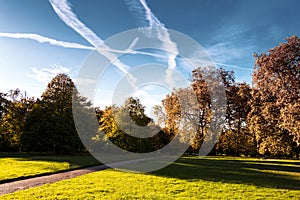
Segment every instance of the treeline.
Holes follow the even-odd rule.
[[[217,112],[212,110],[212,98],[207,84],[206,77],[212,77],[221,76],[226,93],[227,105],[226,109],[225,122],[219,139],[210,154],[212,155],[223,154],[237,156],[241,155],[275,157],[295,157],[299,158],[300,148],[300,39],[295,36],[291,36],[286,42],[279,45],[265,53],[254,55],[255,63],[252,81],[252,87],[245,83],[239,83],[235,82],[234,73],[223,69],[217,69],[208,71],[203,68],[193,69],[191,81],[191,87],[175,90],[164,99],[161,106],[156,108],[159,118],[164,125],[164,129],[169,135],[182,134],[183,141],[187,134],[186,127],[180,124],[180,120],[185,119],[185,121],[193,122],[196,127],[197,133],[194,139],[184,142],[189,142],[191,146],[188,152],[198,152],[204,139],[213,140],[215,138],[207,136],[212,118],[212,112]],[[194,105],[192,96],[196,96],[197,102],[196,108],[192,109],[188,106],[182,104]]]
[[[164,98],[161,105],[156,106],[155,110],[158,120],[158,125],[145,114],[145,108],[137,98],[130,97],[122,106],[113,105],[102,110],[93,108],[87,100],[79,95],[72,80],[66,74],[59,74],[49,83],[46,90],[39,99],[29,98],[21,94],[19,90],[13,90],[6,94],[0,93],[0,151],[13,151],[67,153],[85,150],[76,131],[72,114],[72,104],[77,104],[86,109],[93,109],[99,120],[99,131],[91,136],[90,140],[94,143],[93,150],[100,151],[106,147],[97,145],[99,141],[110,141],[125,150],[133,152],[150,152],[161,148],[166,145],[177,135],[182,143],[189,143],[190,147],[186,153],[197,153],[205,140],[211,140],[217,143],[209,154],[214,155],[227,155],[238,156],[243,155],[273,157],[299,157],[300,147],[300,38],[293,36],[283,43],[265,53],[254,55],[255,63],[251,86],[246,83],[236,83],[233,71],[228,71],[221,69],[208,70],[200,67],[192,71],[190,87],[174,90]],[[208,137],[215,112],[212,108],[216,100],[211,97],[212,88],[208,87],[207,76],[214,77],[220,76],[225,93],[227,105],[223,108],[225,113],[220,138]],[[196,136],[189,140],[191,134]],[[191,123],[194,129],[188,128]],[[76,112],[84,112],[79,109]]]
[[[72,110],[72,103],[78,103],[84,106],[90,106],[86,99],[80,96],[79,95],[72,80],[66,74],[59,74],[48,84],[47,88],[40,99],[29,98],[21,93],[20,90],[12,90],[7,94],[0,94],[0,151],[11,151],[34,152],[49,152],[58,154],[62,153],[77,152],[85,149],[76,131],[73,119]]]

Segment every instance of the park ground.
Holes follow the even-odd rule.
[[[197,157],[182,157],[167,167],[157,171],[145,174],[129,172],[119,171],[112,169],[105,170],[54,183],[16,192],[11,194],[0,196],[0,199],[115,199],[300,199],[300,160],[268,159],[246,158],[220,157],[206,157],[201,159]],[[0,181],[3,183],[19,179],[78,168],[99,164],[96,160],[89,156],[62,156],[17,154],[15,155],[5,155],[0,158]]]

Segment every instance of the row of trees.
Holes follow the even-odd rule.
[[[131,97],[125,101],[124,105],[120,106],[111,106],[106,108],[102,113],[100,120],[100,126],[99,131],[96,137],[97,138],[96,143],[97,145],[97,140],[103,140],[101,141],[110,140],[114,144],[123,149],[128,151],[141,153],[150,152],[160,149],[170,141],[170,137],[163,131],[162,131],[160,127],[154,123],[154,121],[145,114],[145,107],[141,103],[139,99]]]
[[[253,155],[274,156],[278,157],[289,156],[294,156],[299,157],[300,149],[300,38],[293,36],[287,39],[287,43],[282,44],[272,49],[266,54],[254,55],[256,61],[253,76],[252,87],[245,83],[236,83],[233,72],[222,69],[212,70],[208,76],[221,76],[225,88],[227,103],[225,123],[218,141],[211,154],[242,155],[240,154]],[[212,114],[212,100],[205,77],[207,77],[207,71],[201,67],[192,71],[191,87],[177,90],[175,90],[164,99],[162,106],[156,108],[159,118],[165,125],[165,131],[172,135],[180,133],[186,134],[186,131],[179,130],[185,127],[178,122],[183,118],[194,123],[197,127],[197,132],[196,137],[189,142],[191,146],[189,152],[198,152],[208,132],[210,125]],[[198,103],[196,109],[186,109],[186,106],[182,106],[182,100],[186,102],[193,101],[192,95],[196,96]]]
[[[74,151],[80,151],[84,149],[80,139],[77,134],[73,120],[72,109],[72,93],[76,98],[74,100],[81,104],[89,106],[85,99],[79,96],[74,84],[72,80],[65,74],[59,74],[48,84],[47,88],[40,99],[29,98],[25,95],[21,94],[20,90],[13,90],[8,94],[0,94],[1,115],[0,116],[0,151],[28,151],[62,153]]]
[[[259,155],[279,157],[298,156],[300,151],[300,39],[294,35],[286,42],[272,49],[268,53],[254,56],[256,61],[254,70],[252,87],[245,83],[235,82],[234,72],[221,69],[206,70],[200,67],[192,71],[190,87],[174,90],[166,96],[161,105],[154,107],[160,127],[150,118],[145,113],[145,108],[137,98],[130,97],[122,106],[113,105],[102,110],[91,108],[91,104],[84,98],[79,95],[72,80],[66,74],[59,74],[49,83],[46,90],[39,99],[29,98],[18,90],[13,90],[6,94],[0,93],[0,151],[42,151],[60,153],[85,150],[76,131],[72,113],[72,103],[86,109],[92,109],[96,112],[99,122],[99,131],[91,135],[90,139],[94,144],[94,150],[98,150],[97,141],[110,141],[125,150],[136,152],[148,152],[159,149],[166,145],[177,135],[182,143],[190,143],[189,153],[197,153],[205,140],[217,140],[213,137],[208,137],[211,125],[214,121],[213,116],[218,111],[211,109],[217,100],[212,98],[211,91],[208,86],[207,77],[221,77],[221,83],[213,83],[216,88],[221,84],[225,90],[227,105],[223,108],[225,113],[221,134],[211,153],[212,155],[221,154],[238,156],[242,154],[255,156]],[[196,136],[189,140],[191,134]],[[191,123],[194,129],[188,128]],[[83,112],[81,108],[76,112]]]
[[[182,138],[186,138],[184,126],[180,126],[179,120],[186,119],[185,121],[189,121],[196,125],[195,129],[197,132],[195,138],[189,141],[191,146],[189,152],[198,152],[208,132],[212,118],[212,99],[203,74],[206,73],[204,68],[199,68],[192,71],[191,87],[177,90],[175,90],[163,100],[163,104],[162,107],[156,107],[157,110],[165,109],[165,112],[160,112],[160,118],[165,125],[165,130],[173,135],[177,134],[179,132],[183,134]],[[233,155],[248,154],[252,155],[256,153],[256,146],[253,134],[249,131],[247,117],[251,109],[251,87],[245,83],[236,83],[233,72],[227,71],[223,69],[214,69],[209,73],[213,73],[215,76],[220,75],[223,82],[226,95],[227,103],[224,119],[223,127],[218,143],[210,154],[217,154],[215,153]],[[197,104],[189,103],[189,105],[197,106],[193,109],[190,109],[190,106],[182,106],[182,101],[186,102],[193,101],[192,95],[197,97]],[[213,133],[217,136],[218,133]],[[186,107],[183,110],[182,107]],[[211,140],[213,138],[207,138]]]
[[[167,139],[164,134],[157,125],[155,125],[152,119],[145,115],[145,109],[139,99],[131,98],[127,99],[123,106],[113,106],[107,107],[104,111],[97,108],[92,108],[90,103],[85,98],[80,96],[72,80],[65,74],[59,74],[48,84],[47,88],[40,99],[29,98],[21,93],[18,89],[12,90],[7,94],[0,93],[0,118],[0,151],[42,152],[56,153],[56,154],[86,151],[76,130],[73,118],[72,109],[76,109],[76,112],[81,112],[80,116],[85,118],[83,123],[86,130],[94,130],[88,128],[93,117],[90,115],[91,111],[95,112],[99,122],[99,132],[88,133],[89,140],[93,143],[90,150],[98,151],[104,150],[105,146],[98,146],[98,140],[105,141],[109,140],[120,147],[125,150],[136,152],[149,152],[161,148],[163,144],[167,144]],[[146,139],[134,137],[139,136],[143,134]],[[148,127],[147,132],[142,127]],[[146,138],[148,134],[153,137]]]

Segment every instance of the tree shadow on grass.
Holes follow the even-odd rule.
[[[56,162],[67,162],[70,164],[70,168],[75,168],[86,167],[95,165],[99,165],[101,164],[98,160],[88,153],[75,155],[58,155],[43,153],[2,153],[2,155],[0,155],[0,158],[15,158],[16,160],[25,161],[35,161]]]
[[[176,178],[191,181],[203,180],[227,183],[235,183],[253,185],[261,187],[284,189],[289,189],[300,190],[300,169],[299,162],[295,162],[265,161],[247,159],[243,160],[231,159],[212,159],[206,158],[202,159],[188,158],[184,157],[177,160],[176,162],[165,168],[151,173],[153,175]]]
[[[29,169],[31,166],[31,164],[26,164],[27,161],[37,161],[63,163],[68,163],[69,167],[65,169],[58,169],[53,171],[53,167],[49,164],[50,171],[41,171],[39,174],[38,172],[33,174],[20,174],[19,176],[12,178],[7,177],[7,179],[0,180],[0,184],[27,179],[31,178],[60,173],[72,170],[80,169],[88,167],[97,165],[101,165],[101,163],[89,154],[81,155],[52,155],[48,154],[30,153],[1,153],[0,158],[12,158],[17,161],[24,161],[24,165],[21,166],[25,167],[28,166]],[[17,167],[12,164],[11,168]],[[43,168],[47,170],[47,167]]]

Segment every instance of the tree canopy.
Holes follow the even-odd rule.
[[[21,137],[24,151],[48,151],[58,153],[67,153],[71,151],[80,151],[84,148],[77,133],[73,120],[72,105],[73,95],[79,99],[79,95],[73,82],[66,74],[57,74],[48,85],[40,100],[37,101],[25,121],[24,132]]]
[[[197,153],[206,140],[210,140],[217,144],[209,154],[213,155],[222,154],[237,156],[242,155],[280,157],[299,157],[300,148],[300,40],[297,36],[293,36],[266,53],[254,54],[255,64],[252,79],[252,85],[236,82],[234,72],[212,66],[210,71],[201,66],[191,71],[190,87],[175,89],[165,96],[160,105],[156,105],[154,110],[157,116],[158,123],[145,114],[145,107],[138,98],[129,97],[122,105],[112,105],[104,109],[91,107],[91,103],[84,97],[80,96],[71,78],[65,74],[59,74],[50,81],[41,97],[37,99],[28,97],[18,89],[11,90],[6,93],[0,93],[0,151],[16,151],[65,153],[85,150],[76,130],[73,117],[73,112],[82,114],[83,118],[80,125],[86,132],[80,137],[86,142],[91,142],[97,148],[97,142],[101,141],[108,145],[114,144],[127,151],[142,153],[157,150],[165,146],[177,135],[181,142],[191,145],[187,153]],[[218,142],[209,132],[215,119],[213,117],[218,110],[212,108],[218,100],[211,94],[219,91],[212,91],[220,86],[225,90],[226,107],[218,109],[225,111],[224,122]],[[91,128],[91,114],[95,114],[99,124],[99,131],[94,134],[92,130],[98,128],[95,122]],[[207,81],[219,77],[219,82]]]

